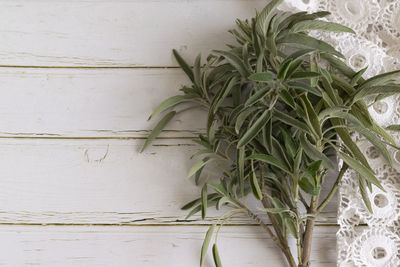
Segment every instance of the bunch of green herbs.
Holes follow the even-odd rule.
[[[237,29],[230,31],[236,41],[236,45],[228,45],[229,49],[213,51],[202,64],[200,54],[191,68],[174,49],[175,58],[193,85],[181,88],[182,94],[168,98],[156,108],[150,119],[166,112],[148,137],[143,150],[152,142],[177,113],[200,107],[208,112],[206,132],[194,141],[202,148],[193,156],[200,159],[190,170],[188,176],[194,176],[196,184],[202,186],[201,196],[183,207],[191,215],[200,212],[204,220],[208,207],[229,208],[218,224],[211,226],[206,234],[201,253],[200,265],[202,265],[213,235],[218,235],[219,229],[228,219],[240,214],[246,214],[263,227],[283,253],[290,267],[309,266],[312,236],[316,219],[334,195],[346,170],[351,167],[358,175],[358,184],[366,207],[371,211],[371,205],[366,192],[375,186],[383,189],[365,157],[352,137],[352,133],[359,133],[375,146],[390,164],[391,158],[386,146],[397,146],[392,137],[371,118],[363,97],[372,96],[378,101],[389,95],[400,92],[400,86],[392,81],[400,72],[385,73],[365,80],[362,76],[366,69],[356,72],[346,65],[342,60],[344,56],[330,45],[307,34],[310,30],[355,33],[350,29],[339,24],[318,20],[330,14],[326,12],[309,13],[303,12],[293,14],[273,12],[283,0],[273,0],[251,20],[237,20]],[[257,211],[247,206],[246,198],[250,195],[259,201],[262,210],[269,218],[269,225],[264,221]],[[344,162],[336,174],[335,183],[326,181],[328,171],[338,169],[333,154]],[[210,165],[219,167],[218,177],[204,177],[201,172]],[[216,241],[212,249],[216,267],[221,266]],[[296,239],[297,248],[293,252],[287,243],[290,235]],[[329,193],[321,197],[322,188]],[[184,108],[176,110],[185,103]]]

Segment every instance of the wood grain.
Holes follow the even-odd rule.
[[[204,56],[212,49],[220,49],[233,40],[226,31],[234,27],[235,18],[249,18],[255,15],[255,8],[261,9],[267,1],[255,0],[203,0],[199,1],[157,0],[118,0],[114,1],[92,0],[85,0],[75,1],[18,0],[16,1],[1,1],[0,6],[0,32],[2,41],[0,45],[0,65],[29,66],[118,67],[153,66],[177,66],[170,53],[173,48],[178,49],[185,56],[192,60],[200,51]]]
[[[0,248],[8,253],[0,253],[0,265],[9,266],[25,266],[29,265],[52,266],[125,266],[156,267],[173,266],[179,267],[198,266],[200,250],[207,227],[194,226],[168,227],[102,227],[30,226],[0,226],[0,234],[2,238]],[[281,254],[265,233],[257,227],[250,227],[224,227],[218,239],[220,254],[224,266],[235,267],[249,266],[253,267],[274,266],[286,266]],[[330,267],[335,266],[335,235],[336,227],[320,227],[315,230],[315,240],[312,255],[312,266],[323,267]],[[204,267],[214,266],[210,252],[206,259]]]
[[[160,117],[148,122],[147,118],[160,103],[168,97],[179,94],[179,88],[188,83],[182,71],[177,69],[122,69],[116,70],[94,69],[38,69],[0,68],[0,88],[4,89],[0,102],[0,136],[38,137],[119,138],[125,138],[146,137]],[[204,129],[206,113],[201,109],[178,115],[166,128],[166,132],[160,136],[177,137],[194,137]]]
[[[221,212],[212,212],[206,221],[201,221],[194,217],[194,221],[183,222],[186,212],[179,209],[182,205],[198,196],[200,188],[194,185],[193,180],[185,179],[190,166],[196,162],[189,157],[198,149],[190,143],[174,140],[161,140],[148,150],[139,155],[138,151],[143,142],[142,140],[64,140],[0,139],[0,217],[1,223],[70,224],[145,224],[210,223],[222,214]],[[336,205],[333,201],[322,216],[327,220],[319,222],[331,224],[336,222]],[[230,223],[253,223],[245,217],[238,217]]]

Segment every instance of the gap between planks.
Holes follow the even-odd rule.
[[[57,227],[68,226],[74,227],[73,226],[79,227],[80,226],[87,226],[110,227],[120,226],[129,227],[178,227],[176,226],[183,227],[208,227],[214,224],[209,223],[201,224],[185,224],[179,223],[157,224],[126,224],[122,223],[118,224],[107,224],[95,223],[91,224],[87,223],[69,223],[71,224],[63,223],[0,223],[0,227],[3,226],[53,226]],[[243,224],[234,223],[232,224],[224,224],[224,227],[258,227],[261,225],[255,224],[249,224],[251,223]],[[327,224],[320,223],[316,223],[315,226],[318,227],[339,227],[339,224],[335,224],[331,223]],[[362,227],[367,226],[366,224],[360,224],[355,227]],[[266,223],[267,226],[272,227],[271,223]]]

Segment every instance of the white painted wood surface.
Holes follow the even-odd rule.
[[[255,8],[261,9],[267,1],[261,0],[114,0],[107,1],[101,0],[61,0],[49,1],[14,0],[0,2],[0,32],[2,41],[0,45],[0,65],[37,66],[81,66],[100,67],[155,66],[176,66],[170,51],[174,48],[180,50],[184,55],[194,59],[198,52],[205,54],[212,49],[223,48],[227,42],[232,40],[226,30],[233,28],[235,18],[248,18],[254,15]]]
[[[164,267],[168,266],[179,267],[198,266],[200,250],[207,227],[203,226],[135,227],[105,227],[77,226],[73,227],[61,226],[1,226],[0,231],[1,238],[0,249],[8,253],[0,253],[0,265],[9,266],[26,266],[30,265],[49,266],[117,266]],[[257,227],[251,226],[239,227],[232,226],[223,228],[218,238],[218,245],[224,266],[235,267],[247,267],[284,266],[284,260],[272,241]],[[336,227],[321,227],[316,229],[314,245],[311,262],[312,266],[327,267],[334,266],[335,258],[335,235]],[[203,267],[214,267],[210,251]],[[291,242],[292,248],[295,242]]]
[[[0,2],[0,192],[0,233],[2,250],[8,253],[0,253],[0,265],[11,266],[37,265],[48,266],[197,266],[202,238],[207,228],[200,225],[213,223],[219,214],[215,212],[204,222],[195,217],[193,221],[182,221],[186,213],[179,208],[198,194],[199,190],[191,181],[185,179],[188,168],[195,162],[188,157],[197,149],[189,140],[202,130],[204,117],[201,111],[180,116],[170,124],[156,144],[143,154],[138,153],[144,137],[155,123],[145,121],[154,107],[164,98],[178,93],[179,86],[188,83],[181,71],[172,67],[176,66],[170,51],[176,47],[186,58],[193,59],[198,52],[205,54],[212,49],[221,48],[231,40],[227,30],[234,27],[234,19],[253,16],[255,8],[262,8],[266,1],[252,0],[74,0],[67,1],[25,0],[7,1]],[[238,226],[226,226],[220,241],[220,249],[225,266],[284,266],[272,243],[262,231],[244,217],[230,221]],[[313,266],[335,266],[335,227],[321,225],[335,225],[336,204],[332,203],[323,215],[328,220],[320,221],[316,231]]]
[[[187,172],[195,161],[189,158],[197,149],[190,141],[180,140],[160,140],[142,154],[137,153],[144,140],[73,140],[45,139],[41,140],[23,139],[0,139],[0,175],[2,183],[0,189],[0,222],[7,223],[78,224],[166,224],[209,223],[222,214],[221,212],[211,212],[207,221],[203,222],[197,217],[193,217],[190,222],[182,222],[187,212],[179,210],[181,206],[199,196],[200,188],[195,186],[193,180],[186,179]],[[332,203],[321,216],[327,221],[319,221],[323,224],[335,223],[335,204]],[[253,222],[244,217],[238,217],[231,222],[245,224]]]

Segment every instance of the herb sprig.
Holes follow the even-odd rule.
[[[372,143],[391,165],[391,158],[386,145],[397,146],[392,137],[372,119],[363,98],[374,94],[380,99],[391,94],[400,92],[400,85],[393,82],[399,71],[378,75],[366,80],[361,76],[366,69],[356,72],[341,61],[345,57],[330,45],[307,34],[309,30],[355,33],[349,27],[317,19],[327,16],[330,12],[318,12],[310,14],[303,12],[293,14],[272,12],[283,0],[273,0],[251,20],[236,20],[237,28],[230,31],[236,41],[236,45],[228,45],[229,49],[212,51],[203,64],[200,54],[196,59],[192,68],[174,49],[173,54],[193,85],[181,87],[182,94],[168,98],[159,105],[149,119],[169,110],[161,119],[147,139],[142,151],[149,145],[176,114],[188,110],[187,106],[203,108],[208,113],[206,132],[194,141],[202,148],[194,156],[200,160],[190,169],[188,177],[195,176],[195,183],[202,186],[201,196],[184,206],[183,210],[190,210],[188,218],[199,211],[204,219],[208,208],[213,207],[219,209],[224,206],[230,208],[216,225],[211,226],[207,233],[202,247],[200,265],[202,265],[213,235],[217,236],[212,250],[216,267],[221,266],[217,245],[217,238],[221,226],[235,215],[246,214],[263,227],[283,253],[291,267],[310,266],[311,241],[316,218],[335,194],[342,178],[348,167],[356,171],[361,194],[367,208],[372,212],[367,192],[375,186],[384,190],[352,135],[357,132]],[[271,226],[267,225],[256,212],[246,205],[246,198],[251,195],[259,201],[263,211],[268,215]],[[328,171],[337,169],[334,154],[343,161],[333,186],[326,181]],[[203,178],[203,170],[210,165],[219,168],[219,177]],[[296,254],[288,247],[288,233],[296,239],[297,249]],[[322,198],[321,189],[326,189],[330,192]],[[182,103],[186,104],[184,109],[178,110]]]

